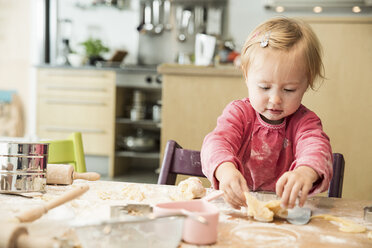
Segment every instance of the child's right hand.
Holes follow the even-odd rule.
[[[219,181],[219,189],[225,192],[224,196],[224,200],[230,204],[233,208],[240,209],[241,206],[246,206],[245,198],[243,192],[249,192],[249,190],[246,181],[240,171],[236,169],[235,165],[230,162],[223,163],[216,169],[215,174],[216,179]]]

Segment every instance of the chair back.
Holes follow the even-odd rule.
[[[205,177],[202,171],[201,164],[200,153],[199,151],[184,149],[178,144],[173,140],[169,140],[167,143],[164,155],[164,157],[160,173],[158,180],[158,184],[175,185],[177,174],[187,175],[192,176]]]
[[[343,179],[344,175],[344,171],[345,161],[343,155],[339,153],[333,153],[333,178],[332,178],[328,192],[328,197],[334,197],[341,198],[342,196]]]
[[[177,174],[192,176],[205,177],[202,171],[200,155],[199,151],[184,149],[178,144],[173,140],[169,140],[167,143],[160,173],[157,184],[175,185]],[[343,179],[344,171],[344,167],[345,163],[343,155],[338,153],[333,153],[333,177],[331,181],[328,193],[328,197],[334,197],[341,198],[342,194]]]
[[[82,172],[86,172],[86,168],[84,152],[83,147],[82,136],[80,132],[75,132],[70,135],[66,140],[56,140],[46,141],[46,143],[49,143],[48,164],[72,164],[75,171],[80,173]]]

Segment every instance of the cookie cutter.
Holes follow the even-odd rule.
[[[372,206],[368,206],[364,207],[364,220],[370,222],[372,222]]]

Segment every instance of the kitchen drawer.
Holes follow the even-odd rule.
[[[116,85],[115,72],[111,71],[78,70],[77,70],[38,70],[38,94],[41,96],[72,96],[103,97],[109,97],[113,95]]]
[[[38,125],[59,125],[62,123],[66,125],[78,125],[90,127],[101,126],[108,126],[112,120],[114,115],[114,110],[112,102],[112,99],[102,98],[81,98],[71,97],[67,98],[47,97],[40,97],[38,100]]]
[[[112,139],[113,135],[111,129],[103,132],[99,132],[102,131],[98,129],[96,130],[94,129],[74,127],[64,126],[49,126],[39,125],[38,130],[38,135],[42,138],[53,140],[65,139],[73,132],[81,131],[82,135],[83,145],[84,149],[84,153],[90,155],[94,155],[109,156],[112,152],[113,147],[112,144]]]

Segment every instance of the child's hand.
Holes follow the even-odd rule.
[[[239,210],[241,206],[246,206],[245,198],[243,192],[249,191],[246,181],[240,171],[236,169],[235,165],[229,162],[227,162],[220,165],[215,172],[215,176],[219,182],[219,189],[225,192],[224,197],[225,201],[229,203],[233,207]]]
[[[301,194],[299,204],[300,208],[303,206],[307,198],[308,193],[312,187],[314,183],[319,177],[316,171],[311,168],[307,166],[301,166],[296,169],[292,171],[289,171],[283,174],[279,179],[276,184],[276,191],[277,195],[281,197],[281,203],[283,207],[294,208],[296,200],[301,191]]]

